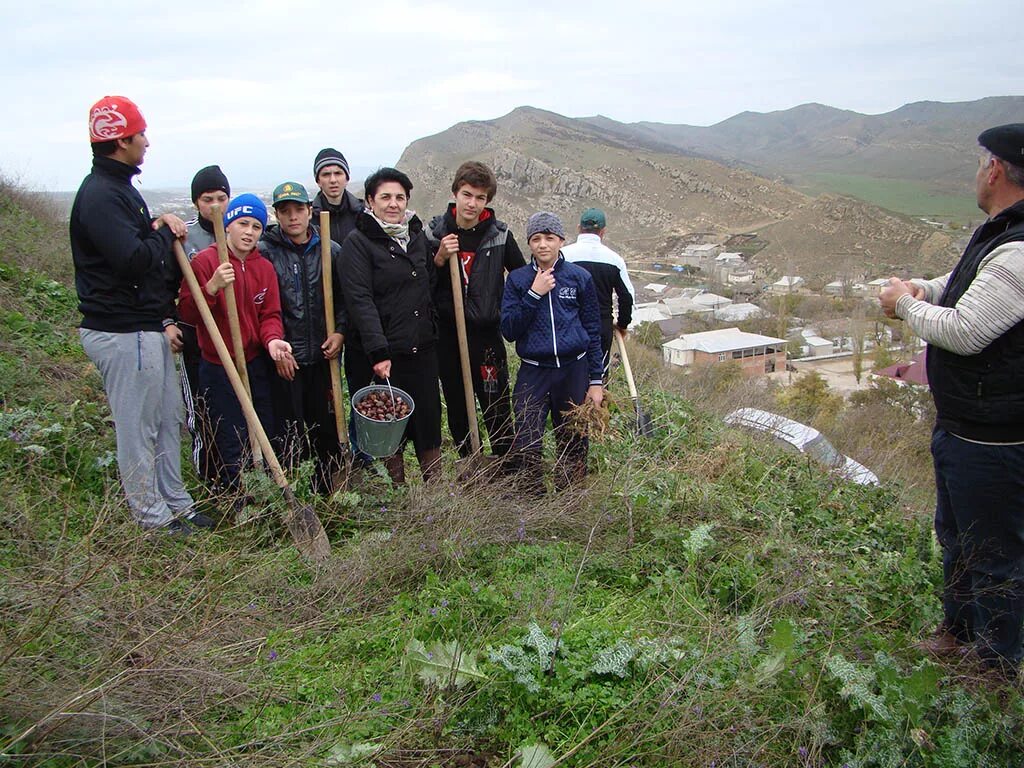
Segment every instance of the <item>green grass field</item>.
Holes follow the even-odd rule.
[[[951,220],[962,225],[969,221],[978,221],[982,217],[972,196],[937,193],[923,183],[907,180],[887,179],[851,174],[829,173],[818,173],[800,177],[795,184],[801,191],[815,194],[830,193],[849,195],[890,210],[914,216],[922,216],[944,220]]]

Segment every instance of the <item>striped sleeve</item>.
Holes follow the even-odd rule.
[[[979,353],[995,340],[1024,319],[1024,242],[1011,242],[996,248],[982,260],[975,278],[954,307],[939,307],[924,301],[918,301],[907,295],[900,297],[896,306],[896,314],[905,320],[911,331],[928,343],[961,355],[971,355]]]

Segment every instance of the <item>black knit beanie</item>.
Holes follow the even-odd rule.
[[[230,197],[230,186],[227,178],[218,165],[212,165],[203,168],[196,173],[191,184],[191,200],[195,204],[201,194],[211,191],[224,191]]]
[[[347,178],[352,178],[349,169],[349,165],[343,154],[337,150],[332,148],[324,148],[317,155],[314,162],[313,173],[314,179],[318,181],[319,172],[325,167],[332,165],[339,165],[345,173]]]

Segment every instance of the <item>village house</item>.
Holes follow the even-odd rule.
[[[732,299],[716,294],[709,292],[702,292],[693,297],[692,300],[695,304],[715,310],[733,303]]]
[[[762,317],[767,314],[761,308],[754,304],[750,303],[735,303],[714,310],[714,315],[717,320],[730,323],[741,322],[749,319]]]
[[[771,285],[768,290],[775,295],[793,293],[803,286],[805,282],[803,278],[799,276],[787,276],[782,277]]]
[[[744,332],[737,327],[684,335],[662,345],[664,362],[679,366],[710,365],[734,361],[740,364],[744,375],[753,377],[785,369],[786,355],[784,339]]]

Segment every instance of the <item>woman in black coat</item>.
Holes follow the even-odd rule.
[[[345,369],[350,392],[383,378],[412,395],[415,407],[404,437],[412,440],[424,479],[435,477],[440,470],[441,412],[436,351],[437,323],[432,297],[436,275],[421,222],[408,207],[412,184],[407,175],[393,168],[382,168],[365,180],[366,209],[358,216],[355,229],[347,236],[342,248],[343,294],[349,321],[345,352]],[[394,481],[404,482],[403,445],[395,455],[384,460]]]

